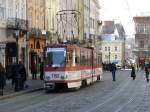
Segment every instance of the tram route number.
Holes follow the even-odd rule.
[[[64,79],[65,78],[64,75],[58,74],[51,74],[50,77],[52,79]]]
[[[60,75],[61,74],[51,74],[51,78],[57,79],[55,78],[61,78]]]

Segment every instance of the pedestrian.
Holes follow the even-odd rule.
[[[44,73],[44,69],[43,66],[44,68],[44,63],[42,61],[40,64],[40,79],[43,80],[43,73],[44,75],[43,71]]]
[[[147,64],[145,67],[145,73],[146,81],[149,82],[149,72],[150,72]]]
[[[21,79],[20,88],[22,91],[24,88],[25,83],[27,79],[27,76],[25,66],[21,63],[23,62],[19,61],[19,74],[21,75]]]
[[[0,64],[0,95],[3,95],[3,90],[6,83],[6,79],[5,70],[1,63]]]
[[[37,78],[37,71],[35,63],[31,66],[31,68],[32,80],[36,80]]]
[[[116,81],[116,67],[115,63],[111,63],[113,64],[110,64],[110,70],[112,73],[113,82],[114,81]]]
[[[131,71],[131,76],[133,79],[134,81],[136,77],[135,70],[134,66],[132,64],[132,68],[131,66],[132,70]]]
[[[19,72],[20,69],[19,64],[15,64],[17,63],[13,64],[12,70],[13,78],[13,82],[12,80],[14,87],[14,91],[20,91],[21,89],[21,82],[22,78],[21,80],[21,74]]]

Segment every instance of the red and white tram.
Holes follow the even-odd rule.
[[[83,85],[88,85],[96,81],[101,79],[102,71],[101,58],[101,54],[97,53],[94,49],[90,48],[86,48],[80,47],[76,45],[64,44],[59,44],[55,45],[47,46],[44,51],[44,56],[45,54],[44,61],[44,86],[46,90],[51,90],[57,88],[79,88]]]

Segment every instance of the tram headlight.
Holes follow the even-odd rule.
[[[67,79],[68,78],[68,74],[65,74],[64,77],[64,79]]]
[[[49,76],[46,76],[45,79],[45,81],[47,81],[51,79]]]

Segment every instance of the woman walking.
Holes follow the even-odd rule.
[[[134,81],[136,77],[135,70],[134,66],[132,66],[131,76],[133,79]]]
[[[0,62],[0,95],[3,95],[3,90],[6,83],[5,69],[4,68]]]

